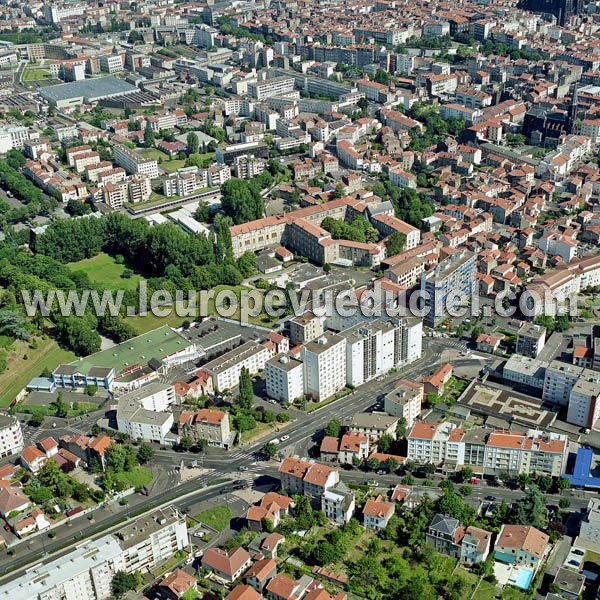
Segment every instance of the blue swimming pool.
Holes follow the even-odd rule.
[[[534,571],[529,569],[522,568],[518,572],[515,577],[515,585],[520,588],[524,590],[528,589],[530,585],[534,575]]]

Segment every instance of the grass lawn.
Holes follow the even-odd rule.
[[[101,253],[96,256],[91,258],[68,264],[68,267],[73,271],[82,271],[86,273],[92,282],[102,288],[114,291],[119,290],[136,290],[138,283],[142,277],[135,272],[130,278],[123,278],[122,274],[128,267],[123,264],[117,264],[112,256],[105,253]]]
[[[214,296],[202,303],[202,296],[197,299],[195,314],[190,316],[178,316],[174,308],[167,316],[157,316],[151,313],[145,316],[135,316],[130,319],[130,322],[140,334],[166,324],[176,328],[181,327],[182,323],[187,320],[190,321],[194,320],[195,316],[207,316],[217,314],[215,296],[220,292],[227,290],[231,290],[237,299],[238,305],[242,291],[248,291],[251,289],[241,286],[232,286],[220,285],[213,288]],[[278,320],[265,314],[261,314],[255,317],[248,315],[248,320],[250,323],[268,327]],[[240,311],[238,307],[232,315],[222,315],[235,320],[240,320]],[[184,301],[183,305],[184,309],[188,305]]]
[[[145,149],[138,150],[137,153],[146,158],[153,158],[157,160],[161,157],[163,161],[169,161],[169,156],[156,148],[143,148]]]
[[[36,338],[37,348],[30,348],[28,343],[19,340],[14,343],[14,349],[9,352],[6,370],[0,374],[0,406],[8,406],[33,377],[39,376],[45,368],[52,369],[62,363],[69,363],[77,359],[74,354],[59,347],[55,341],[49,338],[43,339]]]
[[[257,422],[256,428],[252,430],[243,432],[241,446],[246,445],[249,443],[253,442],[269,433],[274,433],[277,427],[282,427],[285,425],[277,422],[269,423]]]
[[[475,596],[476,600],[495,600],[502,597],[500,590],[497,590],[495,585],[484,580],[483,580],[477,589]]]
[[[168,160],[159,165],[167,171],[167,172],[172,173],[176,171],[180,168],[184,167],[186,160],[175,159],[171,160]]]
[[[56,410],[50,405],[39,405],[35,404],[19,403],[17,406],[17,411],[21,413],[35,415],[39,414],[45,416],[53,416]],[[77,408],[69,408],[67,411],[67,416],[70,417],[78,416],[98,409],[98,405],[94,403],[82,402],[77,402]]]
[[[150,484],[153,478],[152,471],[146,467],[138,466],[130,471],[124,471],[116,475],[116,479],[122,481],[135,488],[141,488]]]
[[[45,79],[52,79],[51,73],[47,70],[43,69],[26,69],[22,73],[22,82],[31,81],[37,81]]]
[[[469,587],[469,592],[464,594],[464,597],[470,597],[479,579],[479,576],[467,570],[462,567],[457,567],[454,574],[464,580]]]
[[[230,522],[233,517],[233,513],[228,506],[216,506],[200,513],[194,517],[197,520],[220,532],[227,528]]]

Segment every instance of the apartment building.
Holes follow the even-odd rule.
[[[292,403],[295,399],[303,396],[304,390],[304,368],[302,362],[284,353],[280,353],[266,362],[265,370],[266,386],[266,392],[268,397],[283,403]]]
[[[186,172],[179,171],[176,173],[161,177],[163,186],[163,192],[165,196],[170,197],[174,196],[185,197],[191,195],[197,189],[204,186],[198,185],[196,169],[194,167],[193,170]]]
[[[17,417],[8,415],[0,414],[0,458],[9,456],[20,453],[24,445],[22,432],[19,419]]]
[[[549,363],[535,358],[526,357],[519,354],[513,354],[505,364],[503,368],[503,379],[510,382],[515,388],[530,392],[539,393],[543,392],[546,373]]]
[[[99,57],[99,61],[100,69],[105,72],[112,73],[120,72],[124,70],[124,56],[120,54],[101,54]]]
[[[571,389],[569,399],[567,414],[567,422],[587,429],[592,429],[600,417],[600,373],[586,369],[582,375],[576,382]]]
[[[326,333],[302,346],[300,355],[304,366],[304,392],[322,400],[330,397],[342,389],[346,384],[346,366],[345,353],[346,339],[334,333]]]
[[[384,409],[387,414],[397,417],[405,419],[407,428],[412,428],[417,418],[421,411],[422,402],[424,394],[424,388],[423,384],[414,382],[406,379],[401,379],[396,384],[393,390],[385,396],[384,405]]]
[[[537,324],[527,322],[522,325],[517,334],[516,348],[515,352],[526,357],[535,358],[539,355],[545,344],[546,332],[546,328]]]
[[[233,440],[228,413],[224,411],[216,409],[202,409],[198,411],[184,411],[180,414],[177,429],[178,435],[185,437],[189,437],[195,441],[206,440],[209,446],[228,448]]]
[[[477,288],[476,274],[477,270],[476,255],[468,250],[464,250],[454,254],[440,262],[436,267],[425,273],[421,273],[421,291],[423,295],[424,307],[424,323],[431,327],[435,327],[448,316],[450,311],[461,305],[467,305],[472,297],[476,294]]]
[[[120,398],[117,407],[117,427],[119,431],[125,433],[133,439],[140,439],[150,442],[157,442],[163,444],[172,444],[176,442],[177,438],[169,435],[174,421],[172,412],[158,412],[144,408],[138,401],[133,398],[129,399]]]
[[[395,513],[395,503],[384,500],[382,496],[380,494],[375,498],[369,498],[364,506],[363,511],[364,524],[365,528],[378,532],[386,528],[389,521]]]
[[[251,82],[248,85],[248,92],[251,97],[260,100],[273,96],[287,94],[294,91],[294,80],[290,77],[281,76],[269,79],[263,81]]]
[[[264,368],[267,361],[270,357],[267,347],[254,341],[248,341],[240,346],[205,364],[202,369],[207,372],[212,379],[214,389],[221,391],[231,389],[238,385],[241,371],[244,366],[251,374],[255,374]]]
[[[451,437],[452,432],[457,427],[453,423],[448,422],[444,423],[415,423],[407,437],[408,448],[407,453],[407,458],[421,464],[432,463],[437,465],[442,463],[446,455],[446,443]]]
[[[437,423],[416,423],[408,436],[408,447],[407,458],[420,462],[429,462],[442,463],[447,471],[458,470],[464,466],[469,466],[482,475],[497,475],[504,472],[513,475],[536,472],[558,477],[564,472],[568,454],[568,438],[564,435],[530,430],[524,433],[509,431],[491,431],[485,428],[476,428],[464,430],[453,426],[442,428]]]
[[[543,390],[543,400],[548,403],[560,406],[568,406],[571,391],[581,376],[584,375],[585,369],[556,360],[552,360],[546,369]]]
[[[382,436],[387,435],[395,437],[396,430],[398,423],[398,417],[389,415],[382,412],[369,412],[365,413],[359,413],[354,415],[349,425],[349,431],[356,434],[361,434],[369,438],[370,441],[378,441]]]
[[[406,354],[403,350],[405,329],[400,322],[383,321],[378,319],[370,322],[358,324],[340,333],[340,336],[346,340],[346,382],[356,387],[378,376],[386,373],[404,362]]]
[[[144,158],[127,147],[121,144],[115,143],[113,146],[114,160],[117,165],[122,167],[126,170],[128,174],[142,174],[146,175],[152,179],[158,178],[159,174],[157,160],[150,158]]]
[[[308,497],[320,506],[320,498],[326,491],[336,485],[339,481],[339,473],[337,469],[318,463],[313,460],[308,461],[299,459],[294,457],[288,457],[283,460],[279,470],[282,488],[286,490],[287,494],[292,497],[295,494],[303,495]]]
[[[347,524],[354,514],[355,508],[355,497],[352,491],[349,490],[341,480],[337,484],[325,490],[321,497],[321,509],[329,521],[341,526]]]
[[[172,506],[146,515],[121,528],[118,533],[106,535],[98,539],[85,541],[64,556],[32,567],[19,577],[15,577],[0,586],[0,597],[15,600],[45,600],[61,598],[72,600],[103,600],[112,596],[112,579],[118,570],[133,574],[137,571],[144,572],[154,569],[189,544],[185,517],[177,512]]]
[[[290,343],[295,345],[311,341],[323,334],[324,330],[324,317],[316,316],[311,312],[305,312],[304,314],[293,317],[288,321],[290,336]]]

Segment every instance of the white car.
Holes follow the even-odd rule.
[[[194,558],[191,556],[185,560],[185,564],[187,565],[191,565],[193,562]]]
[[[281,437],[281,441],[285,441],[289,439],[289,435],[284,435]]]
[[[203,552],[201,549],[194,554],[195,559],[196,558],[201,558],[203,556]]]
[[[195,536],[193,537],[201,538],[205,535],[203,531],[198,531],[193,534]]]

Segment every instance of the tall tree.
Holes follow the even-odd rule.
[[[249,371],[246,367],[242,367],[239,380],[239,391],[237,400],[237,404],[243,411],[251,411],[254,404],[254,397],[252,379]]]
[[[150,123],[146,122],[144,133],[144,144],[146,148],[150,148],[154,147],[155,141],[155,135]]]
[[[187,136],[186,140],[187,142],[187,150],[188,154],[193,154],[198,153],[199,147],[199,141],[198,136],[194,132],[190,132]]]

